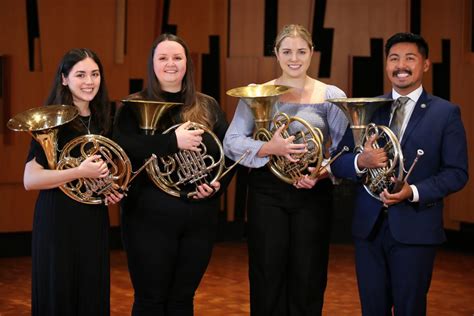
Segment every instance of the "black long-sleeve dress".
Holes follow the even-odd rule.
[[[110,278],[109,261],[109,220],[107,207],[103,205],[91,205],[78,202],[69,197],[58,188],[44,190],[40,190],[35,207],[33,226],[32,253],[32,315],[58,316],[71,315],[98,316],[109,315]],[[65,144],[74,138],[87,133],[74,130],[70,123],[61,127],[58,134],[58,149],[63,148]],[[45,168],[49,169],[46,157],[39,143],[33,140],[30,147],[27,162],[33,159]],[[92,133],[98,133],[99,130],[92,119],[90,128]]]
[[[127,197],[122,200],[122,230],[124,246],[127,253],[129,269],[135,292],[133,315],[192,315],[194,294],[207,267],[216,235],[219,204],[218,195],[198,201],[184,197],[175,197],[164,192],[153,183],[144,171],[132,183]],[[176,133],[160,134],[164,129],[177,123],[182,123],[181,115],[182,105],[172,108],[163,117],[160,122],[160,129],[153,135],[144,135],[132,110],[130,104],[126,104],[119,110],[114,129],[114,138],[130,157],[135,171],[153,153],[160,157],[178,152]],[[215,100],[207,96],[200,95],[208,100],[207,105],[215,116],[215,123],[212,130],[222,142],[228,125],[223,113]],[[168,102],[182,102],[183,97],[181,93],[164,93],[164,99]],[[221,181],[221,188],[219,192],[223,192],[231,176],[225,176],[226,180]],[[216,154],[216,146],[211,146],[207,149],[212,153]]]

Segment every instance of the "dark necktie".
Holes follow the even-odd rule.
[[[408,97],[401,96],[393,103],[392,108],[392,118],[390,124],[390,128],[397,137],[399,140],[401,137],[400,133],[402,128],[406,110],[405,104],[411,99]]]

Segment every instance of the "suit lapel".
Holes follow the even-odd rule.
[[[426,112],[426,111],[429,107],[430,103],[430,99],[427,94],[425,90],[423,92],[418,100],[412,113],[404,133],[401,145],[403,147],[406,141],[410,136],[410,135],[415,129],[420,120]]]

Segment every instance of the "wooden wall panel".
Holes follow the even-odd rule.
[[[156,37],[155,30],[158,20],[161,21],[161,16],[156,16],[161,12],[162,15],[162,9],[158,7],[157,1],[153,0],[136,0],[132,1],[127,1],[128,8],[127,9],[127,37],[126,41],[127,45],[126,50],[126,67],[128,67],[129,75],[130,78],[146,80],[146,69],[147,61],[151,46]],[[127,86],[127,93],[128,91],[128,84]]]
[[[423,15],[421,27],[421,31],[430,46],[430,54],[432,61],[441,62],[441,40],[449,39],[451,48],[450,81],[451,101],[461,107],[462,117],[468,138],[469,162],[471,169],[474,164],[474,127],[474,110],[472,106],[472,89],[474,82],[474,53],[470,51],[466,44],[465,36],[472,22],[465,14],[468,1],[457,1],[450,3],[438,0],[434,0],[427,3],[422,1],[422,11]],[[466,187],[461,191],[451,196],[447,200],[445,211],[445,218],[447,223],[454,222],[469,222],[474,223],[474,185],[471,177]],[[469,13],[472,9],[468,8]]]
[[[177,25],[177,35],[184,39],[192,54],[197,56],[197,62],[195,62],[196,70],[198,70],[196,74],[196,82],[198,89],[201,87],[201,74],[206,73],[205,69],[201,69],[201,58],[203,54],[209,54],[210,43],[209,36],[214,35],[219,36],[219,49],[220,55],[219,60],[221,72],[220,74],[221,80],[219,89],[221,96],[225,94],[225,60],[227,52],[227,2],[216,0],[203,0],[190,2],[185,0],[175,0],[171,2],[169,19],[168,24]],[[226,111],[225,104],[221,104],[222,108]]]
[[[116,0],[95,1],[91,0],[78,2],[73,0],[58,1],[54,0],[47,0],[39,2],[40,27],[45,81],[49,83],[53,77],[59,60],[67,50],[77,47],[87,47],[95,51],[99,56],[104,68],[104,74],[111,99],[114,100],[122,98],[128,94],[128,82],[129,76],[128,57],[123,64],[117,64],[115,60],[116,26]],[[133,19],[126,24],[135,25],[139,19]]]
[[[383,38],[384,41],[394,33],[408,30],[407,0],[390,1],[364,0],[351,1],[347,0],[329,0],[327,4],[327,9],[324,26],[327,28],[334,28],[333,58],[331,67],[331,78],[323,78],[322,80],[329,83],[335,84],[348,93],[351,91],[349,76],[350,76],[350,58],[356,56],[370,56],[370,38]],[[390,88],[390,85],[385,78],[385,86],[387,92]]]
[[[33,191],[29,192],[25,191],[22,184],[5,184],[3,183],[0,190],[0,199],[2,202],[2,207],[0,213],[0,233],[4,232],[21,231],[30,231],[32,228],[32,222],[34,203],[36,200],[38,193]]]
[[[244,86],[256,82],[258,75],[258,58],[254,57],[233,57],[226,60],[226,78],[227,90],[237,87]],[[235,208],[235,201],[236,183],[235,177],[229,185],[228,190],[227,219],[230,221],[234,220]],[[225,102],[227,105],[227,109],[226,114],[228,122],[231,122],[239,99],[225,95]]]
[[[325,13],[324,28],[334,28],[333,52],[330,78],[320,78],[325,82],[334,84],[346,91],[350,91],[351,61],[352,56],[370,56],[370,38],[381,38],[385,41],[393,34],[410,30],[410,0],[387,1],[369,0],[328,0]],[[465,12],[472,12],[471,3],[465,0],[451,3],[438,0],[422,3],[422,34],[430,44],[430,59],[434,62],[441,62],[441,39],[451,39],[451,101],[461,105],[463,118],[468,136],[470,154],[470,165],[473,166],[472,143],[474,112],[469,106],[470,100],[469,92],[474,82],[474,53],[469,52],[470,24],[473,18]],[[238,85],[254,82],[262,82],[279,72],[272,67],[270,59],[260,59],[262,55],[263,27],[254,20],[263,20],[263,8],[259,2],[249,11],[250,4],[245,1],[236,1],[231,4],[230,42],[231,52],[227,67],[228,88],[234,87],[230,83],[230,77]],[[311,29],[314,1],[304,0],[297,1],[279,0],[278,27],[288,23],[299,23]],[[471,180],[465,190],[447,199],[446,218],[453,222],[474,222],[472,185]],[[424,88],[432,92],[432,71],[425,75]],[[310,72],[314,77],[319,63],[318,54],[315,54]],[[384,74],[384,91],[390,91],[391,84]],[[258,58],[247,62],[233,58],[239,56]],[[241,73],[247,69],[251,72],[245,75]],[[233,74],[234,68],[240,74]],[[252,33],[248,34],[251,27]]]
[[[315,0],[302,0],[298,1],[286,0],[279,0],[278,3],[278,26],[280,30],[283,25],[290,24],[300,24],[306,27],[311,31],[313,24],[313,20],[314,4]]]
[[[36,59],[40,65],[33,73],[28,70],[28,51],[26,11],[25,2],[13,0],[2,0],[0,4],[0,27],[2,34],[0,41],[0,54],[11,55],[11,113],[17,113],[26,109],[43,104],[59,60],[66,50],[75,47],[90,47],[98,53],[104,65],[109,92],[112,99],[117,100],[127,95],[130,79],[146,79],[146,61],[150,46],[160,28],[163,1],[143,0],[127,1],[126,50],[122,64],[115,62],[116,10],[116,0],[93,1],[55,0],[38,1],[40,40],[36,48]],[[168,23],[177,25],[178,34],[185,39],[197,61],[209,51],[209,35],[220,35],[221,105],[231,121],[238,100],[225,96],[225,90],[254,82],[259,83],[273,79],[279,75],[279,68],[275,57],[263,57],[264,21],[264,0],[241,0],[237,1],[203,0],[192,1],[172,0]],[[370,56],[370,38],[387,38],[396,32],[409,30],[410,0],[381,1],[377,0],[327,0],[323,27],[335,29],[332,51],[331,78],[320,78],[325,82],[337,85],[345,91],[350,91],[350,61],[352,56]],[[451,39],[451,100],[460,105],[468,136],[470,154],[470,166],[474,165],[472,137],[473,133],[474,110],[470,107],[471,98],[469,93],[474,82],[474,53],[469,51],[470,14],[472,3],[468,0],[456,1],[448,4],[441,0],[422,1],[422,15],[421,32],[430,44],[432,62],[441,62],[441,39]],[[0,232],[30,230],[35,192],[25,192],[22,183],[22,174],[30,137],[24,133],[12,133],[10,146],[0,142],[0,166],[7,166],[0,175],[0,197],[5,205],[0,212]],[[288,23],[300,23],[311,29],[316,0],[280,0],[278,6],[278,28]],[[446,217],[451,223],[464,222],[474,222],[473,187],[472,182],[461,192],[448,199]],[[315,76],[319,68],[319,53],[314,53],[310,74]],[[428,91],[432,90],[431,71],[423,84]],[[118,224],[118,209],[110,211],[113,224]],[[387,92],[390,88],[390,84],[385,77],[384,86]]]
[[[10,56],[11,63],[10,67],[11,71],[9,75],[10,113],[14,114],[28,108],[40,105],[38,100],[42,99],[42,79],[39,73],[29,71],[26,13],[25,1],[5,0],[0,2],[0,28],[2,32],[0,39],[0,54]],[[0,199],[2,203],[0,210],[0,232],[26,230],[31,230],[32,208],[36,195],[32,193],[25,193],[22,182],[23,169],[30,138],[26,133],[4,131],[10,134],[11,144],[4,144],[4,135],[0,135],[0,165],[2,169],[0,176]]]
[[[264,0],[240,0],[238,1],[231,1],[230,16],[230,32],[229,45],[230,49],[229,54],[230,57],[250,57],[261,56],[263,55],[264,5]]]
[[[3,31],[0,41],[0,54],[11,55],[11,113],[15,114],[32,107],[42,105],[50,88],[59,60],[67,50],[76,47],[88,47],[96,51],[103,62],[109,90],[113,99],[115,95],[122,97],[128,93],[128,69],[123,67],[117,71],[114,65],[115,0],[98,2],[92,1],[84,2],[47,0],[38,2],[38,12],[40,39],[35,58],[42,67],[35,67],[36,71],[32,72],[28,71],[27,26],[25,2],[11,0],[0,2],[0,26]],[[0,192],[3,208],[0,214],[0,232],[10,232],[31,230],[32,216],[37,192],[26,192],[22,185],[23,170],[29,143],[31,138],[27,133],[13,133],[11,145],[0,145],[0,165],[7,166],[0,176]],[[118,210],[111,209],[111,221],[113,225],[118,225]]]
[[[213,6],[214,1],[210,0],[193,1],[179,0],[173,0],[170,7],[169,24],[177,25],[177,35],[183,38],[193,52],[204,54],[209,52],[209,35],[219,35],[220,31],[225,31],[220,24],[218,13]]]

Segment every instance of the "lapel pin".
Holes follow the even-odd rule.
[[[426,104],[422,103],[424,104],[421,104],[421,108],[424,108],[422,109],[426,108]]]

